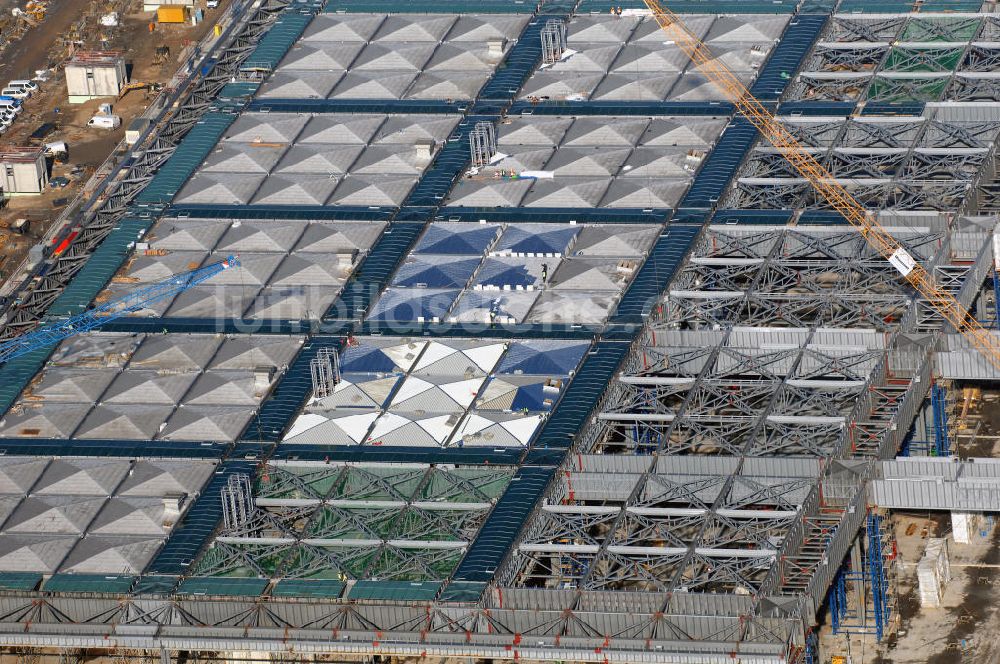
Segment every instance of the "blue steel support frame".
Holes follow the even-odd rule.
[[[881,641],[885,635],[892,615],[892,606],[889,600],[889,582],[886,563],[886,544],[881,522],[883,518],[872,509],[866,517],[866,549],[865,558],[859,570],[852,569],[847,560],[835,576],[827,596],[827,605],[833,634],[870,634],[875,636],[877,641]],[[848,583],[863,585],[866,605],[852,608],[848,600]]]
[[[947,393],[945,387],[939,384],[934,384],[931,391],[931,404],[933,416],[934,436],[933,440],[934,445],[931,451],[932,456],[943,457],[948,457],[951,453],[948,430],[947,401]]]
[[[997,329],[1000,329],[1000,271],[994,269],[992,277],[994,297],[995,312],[994,310],[995,317],[994,321]]]

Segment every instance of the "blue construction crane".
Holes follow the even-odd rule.
[[[111,321],[142,309],[150,304],[184,291],[209,279],[227,269],[239,267],[240,263],[237,256],[229,256],[225,260],[203,267],[176,275],[133,291],[122,297],[103,304],[80,314],[49,324],[0,344],[0,364],[39,348],[48,346],[70,337],[93,330]]]

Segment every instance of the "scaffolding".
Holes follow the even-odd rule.
[[[335,348],[322,347],[310,361],[310,372],[314,399],[322,399],[332,395],[336,386],[340,381],[339,357]]]
[[[559,61],[563,56],[567,47],[567,32],[566,21],[559,19],[549,19],[545,24],[540,34],[542,53],[542,60],[544,65],[552,65]]]
[[[221,495],[223,519],[223,527],[228,532],[242,531],[247,525],[251,523],[256,509],[254,503],[250,477],[242,473],[236,473],[229,477],[226,485],[220,491]]]
[[[497,153],[496,132],[494,124],[488,121],[481,121],[476,123],[474,127],[469,134],[469,139],[472,167],[481,168],[489,165]]]
[[[895,572],[896,545],[890,529],[883,529],[882,516],[874,510],[869,510],[865,525],[865,550],[862,558],[856,547],[850,560],[845,561],[835,578],[828,596],[828,606],[833,634],[872,634],[879,643],[889,631],[896,613]]]

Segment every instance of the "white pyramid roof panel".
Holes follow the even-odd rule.
[[[0,456],[0,494],[16,494],[27,493],[41,475],[49,463],[49,458]]]
[[[49,402],[69,402],[84,403],[96,401],[119,372],[115,369],[83,369],[51,367],[44,371],[39,380],[32,382],[26,390],[25,397],[29,396]]]
[[[105,504],[103,509],[88,529],[88,533],[100,535],[123,535],[161,537],[168,534],[178,517],[177,511],[168,509],[163,497],[114,497]]]
[[[313,253],[311,254],[294,254],[287,257],[272,276],[269,284],[273,286],[331,286],[339,288],[353,271],[354,265],[351,254],[325,254]]]
[[[333,304],[341,290],[343,283],[330,286],[269,286],[262,290],[253,303],[247,314],[248,317],[259,320],[291,320],[316,319]]]
[[[391,14],[385,20],[372,40],[377,41],[426,42],[437,42],[442,41],[457,20],[457,16],[434,14],[427,15],[411,14]]]
[[[620,118],[610,117],[581,117],[576,119],[563,138],[562,145],[571,147],[592,146],[610,147],[614,146],[623,147],[633,147],[649,124],[649,119],[625,117]]]
[[[282,60],[275,72],[295,70],[327,71],[331,72],[347,70],[356,59],[366,44],[361,43],[340,42],[301,42],[293,46]]]
[[[517,39],[530,19],[527,15],[487,15],[461,15],[447,35],[447,41],[452,42],[472,42],[485,43],[488,39],[503,38],[510,40]]]
[[[269,335],[237,335],[227,339],[215,355],[210,366],[211,370],[223,369],[228,370],[240,369],[251,370],[261,366],[287,367],[295,358],[302,346],[303,336]]]
[[[265,284],[285,257],[284,253],[252,253],[244,250],[241,254],[241,266],[236,269],[226,270],[214,276],[209,283],[214,287],[229,285],[238,287],[261,285]],[[209,260],[213,262],[225,258],[225,253],[219,253],[212,256]]]
[[[146,538],[92,535],[84,538],[76,545],[60,569],[64,573],[93,574],[138,574],[142,572],[162,545],[164,540],[157,538]]]
[[[344,205],[383,206],[396,206],[401,204],[415,184],[417,180],[416,176],[395,174],[383,175],[371,175],[351,174],[343,179],[330,199],[329,204]]]
[[[656,147],[640,147],[633,150],[624,164],[622,175],[631,178],[637,177],[646,178],[679,178],[686,179],[692,177],[699,162],[688,159],[688,149],[681,147],[676,148],[661,146]]]
[[[670,93],[670,98],[677,101],[706,101],[723,100],[727,97],[713,82],[700,73],[689,70],[682,75]],[[745,85],[748,85],[753,77],[752,73],[735,71],[733,75]]]
[[[260,291],[260,286],[248,285],[241,287],[209,286],[198,286],[191,288],[175,297],[167,311],[167,316],[202,318],[224,318],[243,315],[247,310]]]
[[[153,248],[171,251],[209,251],[215,247],[218,241],[230,226],[231,221],[218,219],[177,219],[165,218],[158,221],[144,238]]]
[[[700,65],[691,64],[691,70],[710,73],[722,65],[731,71],[736,72],[753,74],[766,61],[766,52],[757,44],[733,43],[727,43],[714,46],[711,51],[715,59],[711,62]]]
[[[519,205],[533,185],[535,181],[528,179],[520,180],[481,180],[477,181],[469,180],[461,180],[454,186],[450,195],[449,205],[468,207],[515,207]]]
[[[329,97],[335,99],[401,99],[416,77],[417,71],[380,71],[367,71],[349,72],[338,84]]]
[[[413,373],[425,376],[463,376],[467,378],[474,376],[485,377],[496,365],[506,349],[506,343],[456,339],[443,341],[431,341],[413,369]]]
[[[649,225],[630,225],[626,226],[584,226],[578,235],[572,251],[572,256],[599,257],[623,257],[640,259],[646,255],[661,230],[659,226]]]
[[[652,42],[661,43],[672,40],[671,36],[667,35],[652,16],[645,16],[633,32],[629,41],[633,43],[646,42]],[[705,14],[684,14],[683,19],[684,25],[690,33],[702,40],[716,19],[715,15]]]
[[[385,121],[385,116],[381,114],[322,114],[311,117],[296,140],[297,145],[311,143],[349,145],[366,145]]]
[[[510,146],[517,146],[522,145],[555,147],[559,144],[573,122],[573,118],[569,117],[523,117],[509,118],[500,123],[497,133],[497,143],[506,152],[511,152]]]
[[[110,496],[131,469],[131,462],[127,460],[86,458],[55,458],[49,465],[33,490],[33,494],[43,495]]]
[[[207,254],[202,251],[172,251],[163,255],[136,255],[126,263],[125,278],[121,283],[131,286],[137,282],[146,283],[164,280],[182,272],[198,268],[204,263]]]
[[[512,149],[505,148],[503,154],[508,155],[492,165],[488,170],[493,171],[514,171],[518,173],[525,171],[539,171],[544,170],[555,150],[548,147],[523,147],[517,146]]]
[[[717,18],[705,36],[703,40],[711,46],[721,43],[730,42],[749,42],[762,43],[768,45],[780,37],[789,19],[788,15],[776,14],[772,15],[763,14],[759,15],[724,15]]]
[[[328,175],[339,175],[345,173],[355,161],[364,148],[359,145],[344,145],[312,143],[297,145],[289,149],[274,171],[280,174],[299,173],[310,173]]]
[[[217,442],[232,442],[238,437],[249,422],[254,412],[254,408],[241,406],[233,407],[187,405],[177,409],[167,422],[159,437],[166,440],[179,440]]]
[[[13,437],[68,438],[90,410],[90,404],[57,403],[29,404],[19,402],[22,406],[7,413],[0,422],[0,437],[6,438]]]
[[[120,374],[102,398],[104,403],[131,404],[148,404],[175,405],[189,388],[198,375],[196,371],[162,373],[158,371],[145,369],[130,369]]]
[[[618,208],[673,208],[678,204],[688,186],[689,181],[684,179],[665,179],[619,178],[611,183],[601,203],[601,207]]]
[[[344,71],[321,71],[286,69],[274,73],[261,87],[256,97],[266,99],[270,98],[285,99],[325,99],[344,75]]]
[[[469,42],[447,43],[441,44],[423,68],[428,71],[435,70],[474,72],[489,75],[495,68],[498,58],[489,56],[486,42],[475,43]]]
[[[590,44],[578,45],[572,48],[572,53],[550,66],[546,66],[546,70],[565,74],[578,73],[603,73],[608,71],[617,57],[622,46],[616,42],[612,44]]]
[[[608,188],[609,178],[600,178],[565,177],[548,180],[538,180],[522,203],[527,207],[572,208],[596,207]]]
[[[387,224],[383,222],[314,222],[308,226],[295,249],[295,253],[312,252],[335,254],[351,254],[368,251],[378,239]]]
[[[640,17],[630,16],[615,16],[608,15],[584,15],[573,18],[567,25],[567,41],[574,49],[578,44],[590,42],[603,42],[622,43],[626,41],[633,32],[640,21]]]
[[[462,118],[457,115],[389,115],[372,139],[372,144],[400,144],[412,146],[419,140],[431,140],[437,143],[445,141]]]
[[[205,368],[223,341],[222,335],[186,334],[170,334],[166,335],[150,335],[145,337],[142,344],[132,358],[130,368],[144,368],[173,371],[182,370],[197,370]]]
[[[346,414],[330,417],[314,413],[303,413],[294,422],[282,442],[335,445],[346,445],[359,444],[365,439],[372,424],[379,416],[377,412],[357,414]]]
[[[419,157],[417,152],[413,146],[403,145],[374,145],[364,150],[351,168],[351,174],[379,175],[393,174],[420,175],[430,163],[430,160]]]
[[[221,252],[272,252],[277,251],[286,252],[291,250],[305,230],[307,223],[293,220],[282,221],[274,220],[239,220],[234,222],[224,236],[220,240],[216,249]]]
[[[216,370],[201,375],[184,398],[185,407],[195,405],[235,406],[239,405],[252,406],[258,403],[267,392],[269,385],[262,384],[256,380],[253,372],[245,370]]]
[[[456,437],[460,439],[463,446],[519,447],[527,446],[542,421],[541,415],[528,415],[496,413],[472,413],[462,424]]]
[[[4,525],[5,532],[16,533],[59,534],[82,534],[107,501],[104,497],[87,497],[67,495],[51,495],[43,496],[31,495],[24,499]]]
[[[491,311],[496,311],[496,320],[502,322],[522,322],[525,318],[539,295],[540,291],[466,291],[456,304],[451,316],[460,322],[491,323]]]
[[[420,72],[439,46],[437,43],[420,43],[380,42],[368,44],[353,62],[352,71],[389,71],[394,72],[407,71]]]
[[[240,115],[227,131],[222,141],[226,142],[233,141],[243,143],[291,143],[301,131],[308,120],[308,116],[295,113],[269,113],[251,112]]]
[[[601,258],[590,259],[580,258],[573,258],[561,262],[551,279],[550,288],[554,290],[574,290],[590,292],[599,291],[613,291],[622,289],[631,276],[631,272],[620,270],[618,265],[613,261]]]
[[[78,536],[52,535],[27,535],[1,534],[0,539],[0,571],[54,573],[60,563],[78,540]]]
[[[57,366],[117,367],[123,365],[138,345],[142,337],[131,333],[93,332],[72,337],[62,342],[52,356],[50,362]]]
[[[545,70],[532,75],[522,89],[518,99],[538,98],[543,99],[581,101],[589,98],[591,93],[596,89],[605,76],[604,72],[576,72],[570,73]]]
[[[380,14],[349,14],[319,13],[308,26],[302,36],[302,41],[307,42],[317,41],[324,42],[367,42],[372,38],[386,17]]]
[[[305,205],[318,206],[324,204],[339,182],[339,176],[310,173],[288,173],[279,175],[273,175],[267,178],[250,202],[255,205]]]
[[[704,149],[710,148],[721,134],[728,120],[721,118],[656,118],[650,122],[639,141],[639,146],[680,146]]]
[[[666,98],[669,91],[675,84],[679,75],[671,73],[663,74],[644,72],[639,75],[632,75],[615,73],[607,75],[598,87],[593,92],[592,99],[596,100],[647,101],[662,101]]]
[[[647,74],[651,75],[672,73],[677,74],[683,71],[689,65],[690,61],[685,52],[678,46],[652,42],[642,42],[627,45],[623,47],[614,61],[607,70],[628,77],[636,78],[641,74]]]
[[[217,464],[209,461],[186,460],[138,460],[129,474],[117,491],[118,496],[137,496],[158,497],[182,494],[195,495],[200,493],[213,474]]]
[[[404,97],[408,99],[426,99],[469,100],[474,99],[491,74],[484,72],[473,72],[438,69],[433,71],[420,74]]]
[[[266,174],[273,169],[287,149],[286,145],[273,144],[224,142],[217,147],[207,158],[201,168],[201,173],[251,173]]]
[[[148,440],[155,436],[161,425],[173,410],[173,405],[121,404],[103,404],[95,407],[81,425],[74,437],[86,439]]]
[[[568,291],[555,292],[549,291],[542,293],[526,321],[534,323],[567,324],[598,324],[604,321],[617,301],[617,293],[592,293]]]
[[[197,204],[241,205],[248,203],[266,176],[259,173],[196,173],[179,192],[176,201],[180,203]]]
[[[566,176],[597,177],[609,177],[615,175],[629,157],[632,148],[605,148],[583,147],[579,148],[565,147],[556,151],[552,158],[545,166],[545,170],[554,172],[556,182]]]

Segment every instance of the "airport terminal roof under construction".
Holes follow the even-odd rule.
[[[996,378],[858,233],[825,203],[633,0],[617,15],[599,0],[410,1],[392,6],[363,0],[264,0],[238,13],[213,62],[76,238],[7,317],[7,334],[238,252],[243,266],[89,333],[18,358],[0,369],[0,642],[29,647],[396,654],[623,662],[798,662],[811,655],[816,614],[849,547],[864,524],[875,463],[895,456],[928,394],[932,376]],[[995,140],[1000,130],[1000,20],[969,0],[889,0],[876,5],[852,0],[680,0],[669,5],[951,294],[988,317],[982,288],[992,268],[991,236],[1000,208]]]

